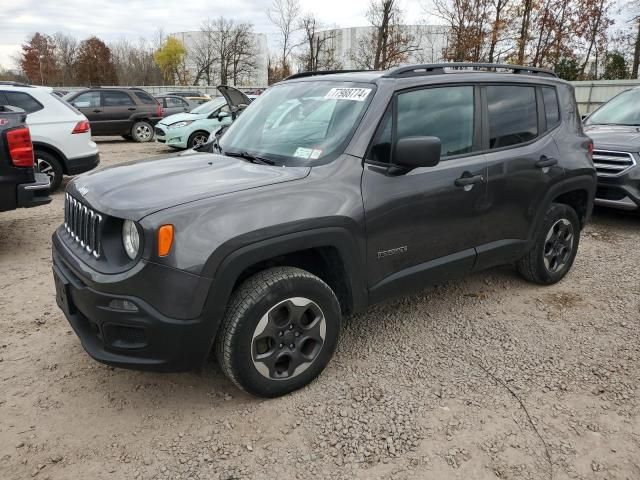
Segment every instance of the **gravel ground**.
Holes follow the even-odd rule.
[[[640,218],[599,210],[584,232],[574,269],[562,283],[546,288],[524,283],[510,267],[499,268],[372,307],[364,314],[348,318],[337,353],[324,374],[308,388],[283,398],[268,401],[253,398],[236,390],[212,360],[199,373],[157,374],[114,369],[91,361],[55,304],[50,257],[50,236],[63,217],[63,194],[58,192],[49,206],[0,214],[0,479],[270,479],[274,478],[393,479],[640,479],[640,417],[637,390],[640,383],[640,248]],[[99,141],[104,166],[164,152],[163,147],[108,139]]]

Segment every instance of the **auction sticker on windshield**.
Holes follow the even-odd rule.
[[[324,99],[349,100],[358,101],[362,102],[366,99],[371,90],[370,88],[333,88],[325,95]]]

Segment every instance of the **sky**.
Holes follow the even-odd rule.
[[[100,0],[0,0],[0,67],[15,68],[14,58],[19,54],[21,44],[31,35],[37,31],[48,34],[52,34],[59,31],[83,39],[94,34],[108,43],[123,38],[135,40],[141,37],[151,38],[160,27],[165,34],[198,29],[204,19],[222,16],[241,22],[252,22],[257,33],[267,33],[270,48],[276,48],[277,38],[273,34],[274,30],[265,13],[271,4],[270,0]],[[303,11],[314,13],[327,25],[341,27],[361,26],[367,24],[365,14],[370,0],[300,0]],[[405,0],[401,4],[407,23],[418,23],[424,17],[419,0]]]

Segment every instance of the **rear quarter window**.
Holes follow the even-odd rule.
[[[557,94],[555,88],[551,87],[542,87],[542,92],[543,100],[545,111],[546,125],[548,130],[554,128],[560,121],[560,117]]]
[[[134,93],[137,98],[144,104],[150,105],[154,105],[158,104],[158,101],[154,98],[145,92],[141,91],[135,91]]]
[[[22,109],[29,114],[43,109],[44,106],[29,94],[23,92],[9,91],[3,91],[4,97],[0,97],[0,99],[8,105],[14,106]]]

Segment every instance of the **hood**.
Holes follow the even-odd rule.
[[[584,127],[585,133],[593,140],[595,149],[599,149],[614,150],[626,152],[640,152],[640,127],[635,126],[615,125],[588,125]]]
[[[233,87],[222,85],[217,87],[218,90],[225,99],[227,103],[232,110],[237,109],[241,104],[246,106],[251,103],[251,99],[245,94],[241,91]]]
[[[195,114],[188,112],[183,113],[179,113],[168,116],[164,118],[158,123],[164,125],[170,125],[177,122],[182,121],[193,121],[208,117],[206,114]]]
[[[92,171],[77,178],[69,184],[67,191],[80,199],[84,199],[98,211],[108,215],[137,221],[154,212],[189,202],[274,184],[301,179],[309,175],[310,167],[287,167],[252,164],[241,159],[206,153],[194,153],[194,155],[157,157]]]

